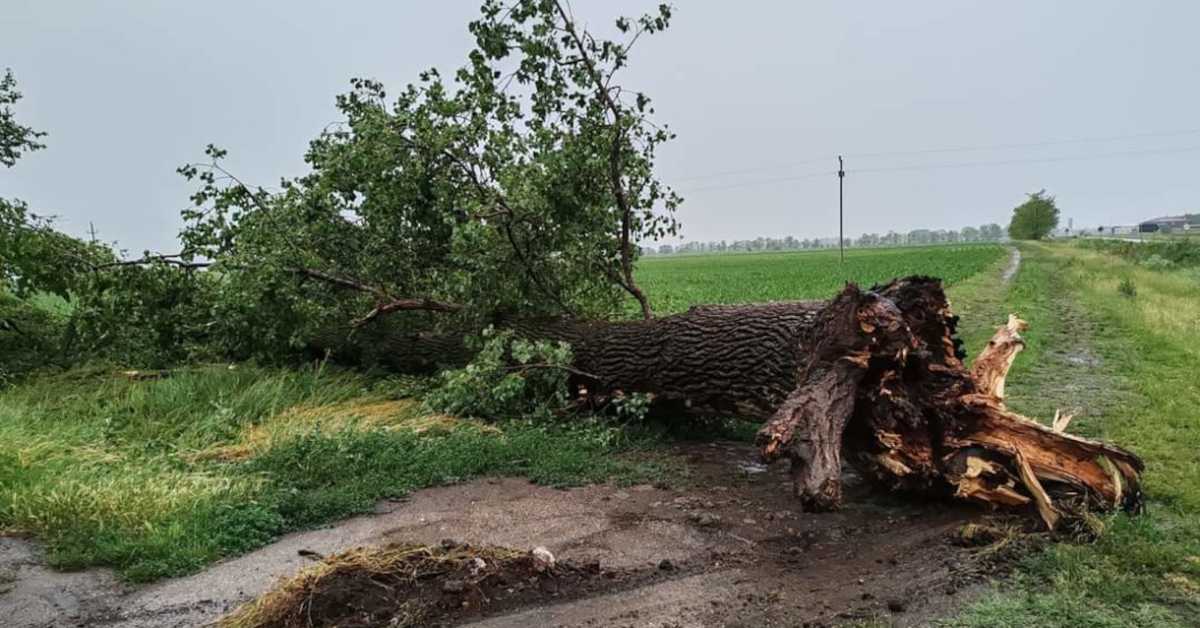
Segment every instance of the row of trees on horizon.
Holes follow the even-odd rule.
[[[903,233],[889,231],[885,234],[867,233],[855,238],[845,238],[846,247],[881,247],[951,243],[996,242],[1008,238],[1007,230],[999,224],[989,223],[977,227],[967,226],[960,230],[928,229],[918,229]],[[791,235],[781,238],[758,237],[752,240],[690,241],[678,245],[664,244],[654,247],[643,247],[642,254],[651,255],[737,252],[782,251],[833,248],[839,246],[837,237],[827,238],[798,239]]]

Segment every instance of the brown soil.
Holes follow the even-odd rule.
[[[389,545],[351,550],[325,559],[224,619],[221,624],[231,627],[277,628],[302,628],[332,626],[352,628],[440,626],[457,623],[464,618],[529,606],[564,596],[579,596],[611,589],[615,582],[633,574],[602,570],[598,561],[583,566],[556,560],[548,553],[540,555],[504,548],[477,547],[446,540],[437,546]]]
[[[198,626],[214,620],[312,563],[298,554],[302,550],[331,555],[357,547],[395,543],[437,546],[443,539],[459,539],[477,547],[547,548],[561,561],[554,572],[528,575],[519,561],[478,592],[457,599],[442,587],[457,571],[416,589],[421,604],[437,607],[436,622],[490,627],[571,626],[823,626],[872,617],[897,626],[922,625],[930,617],[943,614],[981,581],[1004,570],[1006,533],[972,534],[973,543],[962,542],[964,524],[981,519],[980,511],[948,502],[925,503],[876,492],[852,474],[845,477],[845,507],[837,513],[797,513],[785,464],[766,468],[756,465],[753,447],[740,443],[708,443],[680,447],[678,453],[688,462],[689,476],[679,487],[601,485],[565,490],[537,486],[518,479],[485,480],[421,491],[404,501],[381,504],[379,514],[347,520],[330,528],[290,535],[267,547],[192,576],[126,591],[101,572],[89,572],[95,586],[79,588],[81,574],[17,573],[37,580],[25,589],[54,588],[55,578],[70,578],[78,594],[53,600],[59,620],[46,623],[46,612],[24,620],[19,611],[31,601],[0,592],[0,609],[17,608],[15,625]],[[379,587],[352,579],[340,589],[338,605],[352,604],[341,596],[371,596]],[[382,597],[389,605],[402,598]]]

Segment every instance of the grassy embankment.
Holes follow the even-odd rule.
[[[1108,519],[1105,534],[1093,544],[1057,544],[1024,560],[1012,581],[978,601],[946,625],[964,627],[1179,627],[1200,625],[1200,455],[1200,306],[1200,283],[1188,270],[1156,271],[1113,256],[1070,245],[1032,245],[1024,248],[1025,261],[1004,302],[1030,322],[1027,351],[1018,358],[1009,389],[1012,406],[1045,420],[1056,408],[1078,406],[1084,411],[1071,426],[1072,431],[1115,441],[1136,451],[1146,459],[1145,487],[1149,500],[1147,513],[1139,517],[1115,516]],[[1118,289],[1125,279],[1137,290],[1135,296]]]
[[[43,376],[0,392],[0,530],[31,534],[45,542],[52,565],[62,568],[112,565],[130,580],[145,581],[193,571],[219,558],[253,549],[286,531],[316,525],[371,508],[377,499],[482,475],[518,475],[554,485],[608,480],[641,481],[663,478],[665,463],[645,450],[653,447],[652,435],[601,424],[547,425],[518,420],[489,424],[425,414],[400,382],[326,369],[283,370],[211,366],[182,369],[155,381],[129,381],[110,368]],[[831,269],[837,253],[713,257],[711,265],[696,265],[697,258],[648,262],[642,272],[662,311],[678,311],[693,303],[817,298],[833,293],[847,278],[869,283],[889,278],[891,272],[922,272],[962,280],[1006,257],[1003,248],[981,246],[850,252],[847,269]]]

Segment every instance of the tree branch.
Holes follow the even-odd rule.
[[[114,268],[145,265],[153,263],[164,263],[188,270],[210,267],[215,262],[208,262],[186,261],[181,258],[182,254],[161,254],[159,255],[151,255],[131,260],[122,260],[100,264],[90,264],[93,271],[109,270]],[[87,262],[83,259],[76,256],[77,260]]]
[[[400,311],[423,311],[451,313],[461,311],[462,305],[438,301],[427,298],[409,298],[407,299],[396,299],[379,305],[374,308],[366,315],[352,323],[352,327],[361,327],[381,316]]]
[[[594,374],[566,365],[543,363],[533,363],[529,364],[522,364],[507,366],[506,370],[514,372],[535,369],[551,369],[560,370],[596,381],[601,381],[600,377]]]
[[[381,288],[369,285],[356,280],[331,274],[315,269],[299,267],[292,267],[285,269],[290,272],[341,287],[369,293],[374,295],[381,301],[389,301],[395,299]]]
[[[579,34],[573,21],[559,0],[555,0],[555,6],[564,23],[564,27],[575,46],[596,89],[605,106],[613,116],[613,136],[609,162],[609,177],[614,199],[621,216],[620,239],[620,263],[623,280],[620,285],[638,301],[645,319],[653,318],[652,310],[648,300],[644,293],[637,285],[633,275],[633,263],[630,237],[632,217],[632,208],[622,181],[621,162],[621,146],[625,137],[621,122],[622,111],[612,96],[607,82],[601,74],[588,52],[587,46]]]

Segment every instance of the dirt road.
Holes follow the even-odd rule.
[[[544,545],[557,555],[578,562],[599,561],[612,580],[598,590],[556,592],[533,608],[506,609],[507,615],[463,617],[481,627],[576,626],[727,626],[820,625],[876,616],[900,625],[915,625],[962,597],[959,591],[986,576],[991,568],[976,552],[951,543],[960,526],[978,512],[948,503],[916,504],[871,491],[854,476],[847,476],[846,508],[833,514],[796,513],[785,464],[769,469],[756,465],[752,448],[739,443],[712,443],[678,447],[690,469],[689,478],[678,488],[594,486],[565,490],[536,486],[519,479],[483,480],[417,492],[408,500],[381,504],[377,514],[350,519],[328,528],[289,535],[255,552],[216,565],[202,573],[141,588],[127,587],[102,570],[69,575],[41,567],[32,543],[0,538],[0,593],[0,607],[8,626],[108,626],[130,628],[203,625],[305,565],[300,549],[326,554],[362,545],[391,541],[436,543],[445,538],[520,548]]]

